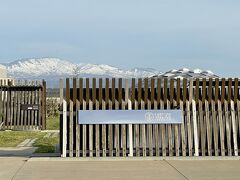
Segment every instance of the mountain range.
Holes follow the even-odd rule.
[[[30,79],[34,80],[41,79],[45,79],[49,85],[53,87],[57,86],[60,78],[73,77],[86,77],[107,78],[105,77],[113,78],[111,77],[120,78],[136,78],[153,77],[176,78],[198,78],[219,77],[210,71],[203,71],[199,69],[191,70],[184,68],[176,70],[171,70],[164,73],[158,70],[151,68],[135,68],[126,70],[108,65],[104,64],[96,64],[80,63],[78,64],[56,58],[31,58],[29,59],[23,59],[4,64],[0,67],[5,67],[7,70],[8,76],[12,77],[16,79]]]

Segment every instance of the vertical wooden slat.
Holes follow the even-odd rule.
[[[70,100],[69,109],[69,157],[73,157],[73,102],[74,101]]]
[[[226,129],[227,146],[228,156],[230,156],[232,155],[231,142],[231,140],[230,127],[231,129],[230,125],[230,121],[229,117],[230,118],[229,116],[228,103],[226,99],[224,102],[225,117]]]
[[[209,108],[209,104],[207,100],[205,100],[205,113],[206,121],[207,137],[207,142],[208,156],[211,156],[212,154],[212,140],[211,131],[210,127],[211,129],[210,122]]]
[[[59,84],[59,90],[60,102],[59,100],[60,106],[60,111],[61,113],[62,112],[61,114],[60,112],[60,127],[59,126],[60,130],[60,144],[63,144],[63,129],[62,131],[63,127],[63,99],[64,97],[63,90],[64,86],[63,79],[60,79]],[[38,104],[38,100],[39,98],[38,94],[38,90],[36,90],[36,104]],[[36,120],[37,121],[38,116],[38,111],[36,111],[35,115]],[[61,152],[63,152],[63,146],[61,146]],[[35,125],[36,127],[37,125],[37,123],[36,121]],[[38,84],[38,82],[35,83]]]
[[[120,137],[119,126],[120,125],[116,124],[114,125],[114,129],[115,133],[114,134],[115,138],[114,136],[115,142],[115,151],[116,157],[120,156],[120,140],[119,142]],[[122,78],[118,79],[118,100],[117,98],[115,104],[115,108],[117,111],[120,107],[121,109],[122,99],[122,79],[120,79]],[[116,92],[114,87],[114,89],[114,95]]]
[[[45,130],[46,128],[46,81],[43,80],[42,85],[43,83],[42,98],[42,129]]]
[[[27,126],[30,131],[31,125],[31,112],[29,109],[27,112],[27,123],[28,125]],[[28,95],[27,104],[31,104],[31,91],[29,88],[28,93]],[[31,81],[27,82],[29,83],[28,86],[31,86]]]
[[[141,140],[140,142],[141,137],[139,136],[141,135],[140,132],[140,128],[142,128],[142,125],[135,125],[135,134],[136,146],[135,144],[136,148],[136,155],[137,157],[140,156],[140,144]],[[138,79],[138,86],[137,93],[138,91],[137,98],[137,106],[135,106],[135,109],[141,109],[142,93],[142,79]],[[132,83],[132,94],[133,92],[132,96],[135,101],[135,83],[136,82]],[[132,103],[134,102],[133,100]]]
[[[73,82],[72,80],[73,84],[72,94],[73,110],[73,121],[72,119],[73,131],[72,129],[73,133],[73,137],[72,135],[73,141],[73,152],[75,149],[75,154],[77,157],[77,151],[76,153],[77,149],[76,151],[77,147],[76,148],[77,144],[76,142],[77,138],[77,131],[76,126],[77,128],[78,124],[76,121],[77,117],[76,105],[77,97],[77,85],[76,78],[73,78]]]
[[[0,127],[3,128],[4,121],[3,116],[3,90],[2,85],[3,87],[2,80],[0,80],[0,87],[1,85],[0,92]]]
[[[86,157],[87,153],[87,125],[83,125],[82,141],[83,143],[82,152],[82,156],[85,157]],[[86,107],[86,101],[87,100],[83,99],[83,110],[84,110],[88,109]]]
[[[83,78],[79,78],[79,109],[84,110],[83,105],[83,100],[84,102],[83,95]],[[80,151],[79,154],[80,152],[79,156],[83,156],[83,140],[84,134],[83,129],[84,125],[79,125],[79,132],[80,130],[79,135],[80,140],[79,147],[80,145],[79,150]]]
[[[147,151],[147,145],[148,141],[147,140],[146,125],[143,125],[142,130],[143,146],[143,156],[147,156],[148,152]],[[144,109],[147,109],[148,107],[148,80],[146,77],[144,80]],[[147,126],[147,130],[149,130],[148,128],[148,124]]]
[[[219,152],[217,151],[219,151],[218,142],[218,131],[219,133],[217,118],[216,105],[218,102],[218,91],[219,85],[218,80],[215,79],[215,96],[216,97],[212,98],[211,102],[212,106],[212,122],[213,128],[214,150],[214,155],[217,156],[218,156]]]
[[[155,154],[153,155],[158,156],[159,156],[159,135],[158,124],[154,124],[153,127],[153,137],[155,141],[154,140],[155,146]],[[151,105],[153,109],[157,109],[157,102],[155,98],[155,80],[153,77],[151,80]]]
[[[100,128],[98,124],[96,124],[95,127],[95,146],[96,156],[99,157],[100,155]],[[99,103],[96,99],[96,80],[97,79],[93,78],[92,85],[92,91],[93,107],[94,109],[99,110]]]
[[[206,121],[207,137],[207,141],[208,151],[208,155],[211,156],[212,154],[212,116],[211,118],[210,114],[211,116],[210,111],[209,105],[211,108],[212,90],[212,79],[209,79],[208,94],[208,98],[206,98],[205,105],[206,117]]]
[[[171,102],[172,100],[171,93],[173,93],[173,91],[171,91],[171,79],[170,81],[170,85],[168,89],[168,79],[165,79],[164,82],[164,96],[166,99],[167,110],[168,109],[170,109],[172,104]],[[172,126],[171,124],[167,124],[168,138],[168,144],[169,156],[173,156],[173,139],[172,130]],[[169,88],[169,92],[168,90]]]
[[[195,152],[194,156],[199,156],[199,152],[198,137],[198,133],[197,120],[196,109],[196,105],[195,100],[192,100],[192,104],[193,120],[193,125],[194,141],[194,146]]]
[[[154,80],[152,77],[150,84],[150,94],[148,93],[149,89],[147,85],[147,89],[145,86],[145,90],[147,90],[147,109],[151,109],[153,107],[154,101]],[[149,156],[153,156],[153,126],[150,124],[148,124],[147,126],[148,136],[147,134],[148,140],[148,145],[149,153],[148,151]],[[147,81],[148,83],[148,79],[145,79],[145,83]]]
[[[183,156],[186,156],[187,146],[187,140],[185,128],[185,123],[186,125],[185,120],[186,122],[185,118],[187,113],[185,110],[185,107],[183,106],[186,106],[187,86],[187,79],[183,79],[182,84],[183,84],[182,87],[183,85],[182,90],[182,101],[180,101],[180,107],[182,110],[184,114],[183,115],[183,122],[181,126],[181,130],[182,142],[182,152]]]
[[[26,131],[28,127],[27,128],[28,121],[27,123],[28,111],[26,110],[24,110],[24,121],[23,126]],[[28,91],[24,91],[24,104],[28,104]],[[24,83],[26,83],[24,85],[26,86],[28,82],[26,79]]]
[[[202,156],[205,156],[206,154],[206,126],[205,128],[206,124],[206,112],[205,107],[206,91],[206,80],[205,77],[202,81],[202,91],[201,106],[199,103],[199,108],[201,108],[200,111],[200,121],[201,137],[201,144]],[[204,109],[204,113],[203,111]]]
[[[69,78],[67,78],[66,81],[66,98],[67,112],[71,111],[70,110],[70,85]],[[66,149],[70,151],[69,148],[69,141],[70,143],[69,134],[69,129],[68,129],[70,126],[70,113],[67,113],[67,126],[66,124],[67,128],[67,142],[66,140],[67,144],[67,148],[69,149]],[[43,103],[43,101],[41,98],[41,103]],[[44,93],[41,93],[41,97],[42,95]],[[42,126],[42,121],[41,124]],[[41,112],[40,114],[42,114]]]
[[[76,126],[75,124],[76,130],[75,129],[76,133],[76,142],[75,140],[76,144],[76,157],[80,157],[80,133],[81,135],[80,129],[80,125],[78,121],[79,112],[80,108],[80,104],[79,100],[76,100],[76,107],[75,111],[76,113],[75,122]]]
[[[105,98],[103,102],[103,93],[102,82],[103,84],[101,77],[99,80],[99,107],[103,110],[107,109],[106,108],[106,100]],[[106,130],[106,126],[104,123],[102,126],[102,141],[101,139],[102,145],[102,156],[105,157],[106,157],[106,132],[107,134]]]
[[[113,125],[109,125],[108,128],[108,142],[109,152],[109,156],[113,156]],[[113,78],[112,81],[111,96],[111,104],[109,104],[109,109],[115,109],[115,78]],[[109,81],[106,81],[106,85],[107,87],[107,82]],[[109,88],[109,85],[108,86]]]
[[[86,102],[88,110],[93,110],[93,100],[91,95],[90,97],[90,85],[89,78],[86,78]],[[94,139],[93,132],[93,125],[88,125],[89,135],[88,140],[89,150],[88,148],[89,156],[92,157],[93,157],[93,137]]]
[[[3,129],[7,129],[7,120],[6,111],[7,107],[6,109],[7,103],[6,105],[7,99],[7,90],[4,89],[3,94],[3,122],[4,122],[2,127]],[[3,84],[6,85],[6,81],[4,79]]]
[[[123,156],[126,156],[127,146],[127,136],[126,129],[126,125],[122,125],[122,138],[123,154],[122,152]],[[128,109],[129,92],[129,82],[126,78],[125,81],[125,93],[124,104],[121,106],[125,109]],[[128,125],[128,129],[131,129],[132,129],[132,125]],[[132,132],[132,130],[131,131],[129,130],[129,132]]]
[[[234,105],[234,101],[231,100],[230,102],[231,106],[231,111],[232,127],[233,141],[234,151],[234,155],[237,156],[238,156],[238,147],[237,132],[236,125],[235,112]]]
[[[224,130],[223,127],[224,129],[223,125],[222,110],[222,105],[220,100],[218,100],[218,118],[220,133],[220,138],[221,152],[221,156],[225,156],[225,142],[224,144],[225,140]]]
[[[112,87],[111,93],[111,96],[112,94],[110,101],[109,98],[109,79],[107,78],[106,80],[105,95],[106,108],[112,109],[113,107],[113,102],[115,106],[115,93],[112,92],[115,91],[115,79],[112,79],[112,86],[113,88],[114,86],[114,91]],[[113,125],[108,125],[108,148],[109,156],[113,156]],[[111,104],[110,102],[111,99]]]
[[[14,116],[13,114],[14,118],[14,122],[15,128],[13,129],[18,130],[18,123],[19,119],[17,119],[18,111],[18,89],[17,89],[14,94]],[[1,101],[2,97],[0,94],[0,103],[1,105]]]
[[[62,157],[66,157],[67,145],[67,104],[65,100],[63,100],[63,119],[61,120],[63,120],[62,124],[63,122],[62,127]]]

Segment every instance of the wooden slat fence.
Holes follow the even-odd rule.
[[[38,82],[40,81],[6,80],[0,80],[0,130],[41,130],[46,128],[46,81]],[[30,110],[28,106],[34,106],[35,109]]]
[[[134,156],[239,156],[240,130],[240,116],[239,79],[172,79],[160,79],[156,78],[148,79],[94,79],[66,79],[65,85],[62,79],[60,82],[61,124],[61,148],[63,157],[98,157],[113,156],[117,157]],[[77,121],[78,113],[79,109],[89,110],[95,109],[175,109],[180,108],[183,112],[184,123],[176,125],[172,124],[163,125],[141,125],[137,124],[129,125],[79,125]]]

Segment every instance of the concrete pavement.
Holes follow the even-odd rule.
[[[62,180],[69,180],[76,179],[87,180],[91,179],[98,180],[118,179],[133,180],[153,180],[157,179],[176,180],[188,179],[195,180],[201,179],[205,180],[212,179],[225,180],[230,179],[228,180],[240,179],[240,161],[236,159],[237,160],[188,160],[187,158],[184,160],[131,160],[98,160],[90,159],[81,160],[57,158],[31,158],[9,157],[0,157],[0,180],[6,180],[10,179],[17,180],[55,180],[53,179]]]

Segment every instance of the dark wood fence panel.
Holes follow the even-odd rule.
[[[0,130],[35,130],[46,129],[46,82],[44,81],[40,82],[36,81],[30,81],[0,80]]]
[[[239,156],[240,128],[240,111],[239,82],[238,78],[232,79],[163,79],[154,78],[144,79],[90,79],[73,79],[66,79],[66,86],[62,80],[60,81],[61,123],[61,144],[62,156],[77,157],[101,157],[112,156],[116,157],[139,156]],[[144,124],[122,125],[78,125],[78,110],[80,109],[117,109],[181,109],[183,112],[183,123],[176,125],[171,124],[151,125]],[[30,99],[24,99],[22,95],[25,91],[20,90],[11,94],[13,104],[8,104],[5,99],[9,98],[8,92],[1,90],[0,94],[2,98],[0,101],[0,107],[10,107],[16,102],[34,101],[32,91],[30,94]],[[19,107],[9,112],[5,112],[7,108],[1,108],[6,117],[10,112],[14,118],[19,111]],[[44,88],[35,92],[40,94],[34,98],[36,98],[43,94]],[[15,126],[19,127],[24,120]]]

